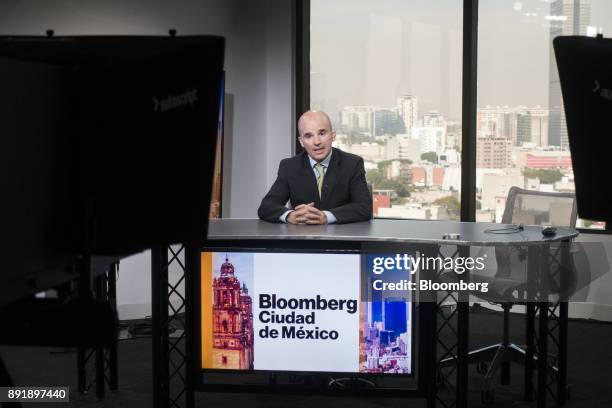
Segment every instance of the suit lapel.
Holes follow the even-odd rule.
[[[323,207],[327,206],[330,198],[334,190],[335,184],[339,181],[341,172],[341,159],[339,151],[337,149],[333,149],[333,150],[329,166],[325,174],[323,184],[321,202]]]

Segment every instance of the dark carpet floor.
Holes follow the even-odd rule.
[[[67,404],[23,404],[34,407],[118,407],[139,408],[152,406],[152,370],[150,338],[139,338],[121,341],[119,347],[119,391],[109,392],[104,400],[97,400],[93,391],[88,395],[81,395],[76,392],[76,353],[50,353],[47,348],[19,347],[0,347],[0,352],[16,384],[21,386],[34,385],[68,385],[71,390],[71,402]],[[571,321],[569,325],[569,345],[568,378],[571,385],[571,398],[566,407],[612,408],[612,324],[581,321]],[[365,398],[313,396],[201,393],[196,395],[196,406],[216,408],[250,407],[267,408],[304,408],[308,407],[327,408],[406,407],[425,407],[425,401],[415,399]],[[500,340],[502,327],[501,314],[481,309],[471,315],[470,328],[471,348],[495,343]],[[527,407],[536,405],[520,402],[522,388],[521,371],[518,367],[512,373],[512,385],[497,387],[494,407]],[[480,398],[480,381],[474,367],[470,367],[470,407],[483,407]],[[525,317],[513,314],[511,322],[512,341],[521,343]]]

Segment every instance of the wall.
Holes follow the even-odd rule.
[[[275,179],[277,162],[292,154],[294,137],[292,31],[292,2],[284,0],[129,0],[1,0],[0,5],[0,34],[44,35],[46,29],[53,29],[57,35],[102,34],[124,34],[167,35],[169,28],[177,29],[178,35],[212,34],[226,36],[226,91],[229,101],[224,155],[223,216],[235,218],[254,218],[260,200]],[[150,313],[150,256],[147,252],[121,261],[118,288],[118,304],[121,319],[141,317]],[[178,274],[171,273],[171,279]]]
[[[272,183],[276,170],[271,170],[270,166],[276,167],[281,158],[290,156],[293,136],[293,84],[291,2],[280,0],[248,1],[237,0],[215,1],[180,0],[169,2],[169,27],[176,27],[179,33],[187,34],[206,33],[224,35],[227,40],[226,68],[227,92],[231,95],[229,108],[233,117],[230,140],[226,144],[224,161],[230,164],[230,173],[224,172],[223,215],[228,218],[254,218],[261,198]]]

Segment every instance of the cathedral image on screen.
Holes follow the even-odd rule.
[[[251,370],[254,366],[254,343],[252,299],[249,294],[247,286],[238,279],[234,266],[226,255],[225,261],[221,266],[219,271],[213,279],[213,323],[212,368]]]

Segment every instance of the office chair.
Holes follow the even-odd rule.
[[[505,246],[493,248],[498,266],[494,277],[480,273],[475,269],[472,273],[473,281],[482,282],[489,282],[488,292],[476,292],[470,293],[481,299],[500,306],[503,310],[503,332],[501,342],[469,352],[468,359],[469,364],[477,363],[477,372],[484,375],[484,389],[481,395],[483,403],[492,403],[494,394],[491,384],[494,376],[501,368],[501,384],[508,384],[510,375],[510,362],[525,364],[525,349],[509,341],[509,332],[510,310],[514,304],[527,304],[520,296],[525,293],[527,279],[526,256],[526,248]],[[502,220],[503,224],[551,225],[574,228],[576,223],[577,213],[575,195],[571,193],[552,193],[527,190],[512,186],[508,195]],[[442,367],[455,363],[453,357],[442,361]]]

